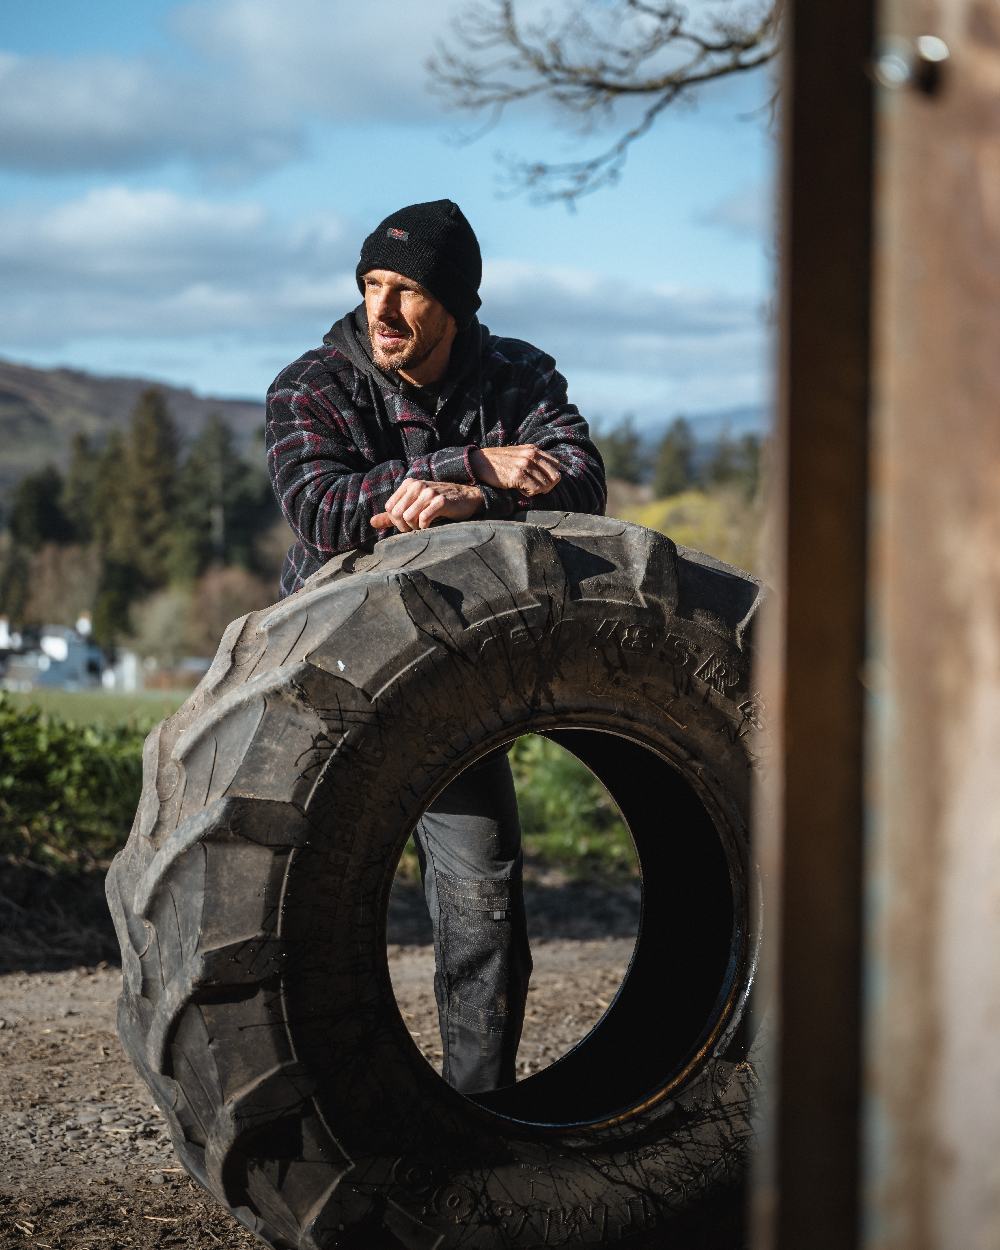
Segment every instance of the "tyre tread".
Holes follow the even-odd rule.
[[[108,899],[123,952],[124,985],[119,1007],[119,1029],[127,1050],[165,1112],[178,1153],[194,1176],[271,1244],[318,1250],[341,1177],[295,1212],[266,1177],[248,1181],[247,1151],[269,1123],[308,1111],[312,1081],[292,1054],[282,1020],[278,985],[286,950],[275,923],[288,855],[309,842],[311,789],[299,780],[283,781],[283,792],[247,781],[248,761],[270,760],[283,721],[312,727],[328,753],[336,748],[336,731],[321,712],[343,696],[342,716],[366,715],[425,653],[462,660],[462,679],[472,689],[482,677],[462,647],[471,629],[486,639],[502,619],[550,631],[568,617],[574,603],[638,606],[665,623],[693,611],[691,595],[708,583],[728,590],[713,627],[737,650],[744,650],[761,598],[761,584],[750,575],[680,547],[648,530],[611,519],[556,512],[533,512],[515,520],[480,522],[401,536],[369,554],[348,553],[319,570],[299,592],[273,607],[243,616],[228,627],[210,669],[182,708],[150,734],[144,746],[142,793],[132,834],[108,875]],[[352,675],[361,642],[351,636],[352,622],[399,608],[418,640],[413,651],[397,651],[391,676],[372,690]],[[204,1011],[238,1011],[244,1036],[254,1040],[232,1065],[213,1046]],[[178,1078],[173,1054],[182,1039],[183,1060],[197,1077],[190,1087]],[[221,899],[212,881],[241,881],[239,899]],[[454,584],[474,568],[476,593],[461,601]],[[538,707],[546,697],[543,684],[525,693],[526,705]],[[413,1247],[424,1235],[404,1212]],[[211,910],[211,937],[206,937],[206,908]]]

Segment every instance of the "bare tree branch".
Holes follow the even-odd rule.
[[[672,0],[621,0],[588,18],[586,4],[565,12],[558,21],[549,14],[532,24],[520,19],[516,0],[474,0],[458,19],[450,43],[441,44],[428,64],[433,88],[457,109],[486,115],[493,126],[509,105],[531,99],[547,99],[585,132],[612,115],[615,105],[630,99],[647,101],[640,116],[610,144],[590,158],[560,163],[512,160],[511,184],[541,200],[562,200],[571,205],[581,196],[619,179],[632,144],[648,132],[665,108],[683,98],[690,98],[706,83],[758,68],[773,59],[778,47],[782,0],[759,0],[739,7],[730,0],[701,0],[697,19]]]

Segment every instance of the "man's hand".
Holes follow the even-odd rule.
[[[427,528],[437,519],[465,520],[475,515],[484,507],[483,493],[476,487],[447,482],[432,482],[409,478],[402,483],[386,502],[385,510],[372,518],[371,523],[375,528],[386,529],[393,526],[401,532]]]
[[[517,490],[526,496],[543,495],[552,490],[561,478],[559,463],[554,456],[531,444],[475,449],[470,454],[470,464],[476,479],[489,486]]]

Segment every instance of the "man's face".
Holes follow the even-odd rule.
[[[373,358],[380,369],[409,372],[420,367],[438,347],[449,349],[455,332],[455,320],[437,299],[416,282],[392,271],[375,269],[368,271],[363,278],[364,294]]]

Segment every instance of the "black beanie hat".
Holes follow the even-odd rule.
[[[462,330],[469,325],[481,304],[478,291],[482,275],[481,253],[475,234],[458,205],[446,199],[407,206],[386,217],[364,241],[356,274],[359,291],[364,292],[363,275],[373,269],[383,269],[404,275],[423,286],[442,303]]]

